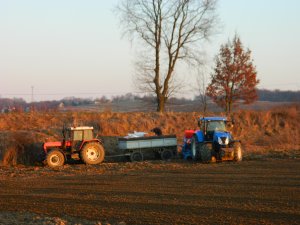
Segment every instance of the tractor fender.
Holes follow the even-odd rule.
[[[204,133],[202,131],[198,130],[196,131],[195,132],[195,137],[196,137],[198,142],[204,142]]]
[[[101,145],[103,145],[102,141],[98,139],[94,139],[90,140],[82,142],[82,143],[80,147],[80,151],[86,144],[96,142],[100,144]]]
[[[46,154],[47,154],[48,151],[55,148],[60,149],[62,147],[62,143],[60,142],[46,142],[44,143],[43,144],[43,149]]]

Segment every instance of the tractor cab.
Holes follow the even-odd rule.
[[[72,127],[64,128],[62,132],[63,136],[63,147],[68,148],[73,152],[75,151],[79,151],[82,146],[83,143],[94,139],[93,131],[93,127],[84,126],[81,126],[77,127]]]
[[[93,135],[93,127],[81,126],[83,127],[71,127],[63,129],[62,134],[63,132],[63,136],[66,141],[82,141],[91,140],[94,138]]]
[[[198,122],[199,127],[202,132],[204,136],[204,140],[210,142],[212,142],[214,138],[214,135],[216,131],[220,133],[225,133],[227,132],[227,128],[226,123],[227,123],[227,119],[223,117],[202,117]]]

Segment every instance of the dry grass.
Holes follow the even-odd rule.
[[[180,143],[182,139],[185,129],[197,129],[197,119],[201,114],[196,112],[188,113],[176,113],[170,112],[165,114],[161,114],[153,112],[145,113],[116,113],[109,111],[100,113],[92,112],[79,112],[35,113],[18,113],[4,114],[0,115],[0,130],[1,134],[0,155],[0,162],[5,165],[26,164],[32,164],[41,148],[41,142],[61,139],[61,129],[64,123],[68,124],[87,125],[95,126],[99,136],[123,136],[130,132],[139,131],[150,132],[151,129],[157,126],[161,127],[164,134],[176,134]],[[300,133],[299,129],[300,113],[300,107],[298,105],[281,108],[276,108],[270,111],[238,111],[233,114],[236,123],[232,131],[236,139],[240,139],[245,149],[248,154],[252,152],[261,153],[273,151],[300,150]]]
[[[5,166],[21,164],[26,165],[32,165],[38,162],[39,157],[42,152],[42,145],[41,140],[44,139],[44,134],[35,132],[23,131],[14,131],[10,132],[6,131],[4,132],[0,132],[1,137],[0,152],[0,165]]]

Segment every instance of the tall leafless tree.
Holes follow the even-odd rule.
[[[179,84],[175,74],[176,65],[181,61],[187,62],[192,65],[199,63],[200,45],[201,41],[208,39],[211,35],[216,23],[215,6],[216,8],[216,0],[122,0],[117,8],[120,18],[121,24],[124,29],[124,34],[129,36],[131,40],[140,41],[143,50],[137,61],[137,74],[136,79],[139,84],[140,89],[146,92],[151,92],[155,93],[157,101],[157,111],[161,112],[165,112],[165,104],[172,93],[176,91],[176,88]]]

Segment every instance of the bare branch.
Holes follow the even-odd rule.
[[[142,40],[143,44],[142,49],[147,49],[147,52],[143,51],[145,57],[141,57],[139,61],[136,65],[137,72],[134,80],[145,90],[153,91],[157,95],[158,111],[163,112],[165,103],[172,94],[175,94],[178,87],[174,82],[176,75],[175,71],[178,61],[182,61],[192,64],[199,64],[201,57],[201,53],[199,44],[210,36],[216,22],[215,8],[216,4],[216,0],[122,0],[117,10],[120,16],[121,22],[125,32],[132,40],[137,39]]]

